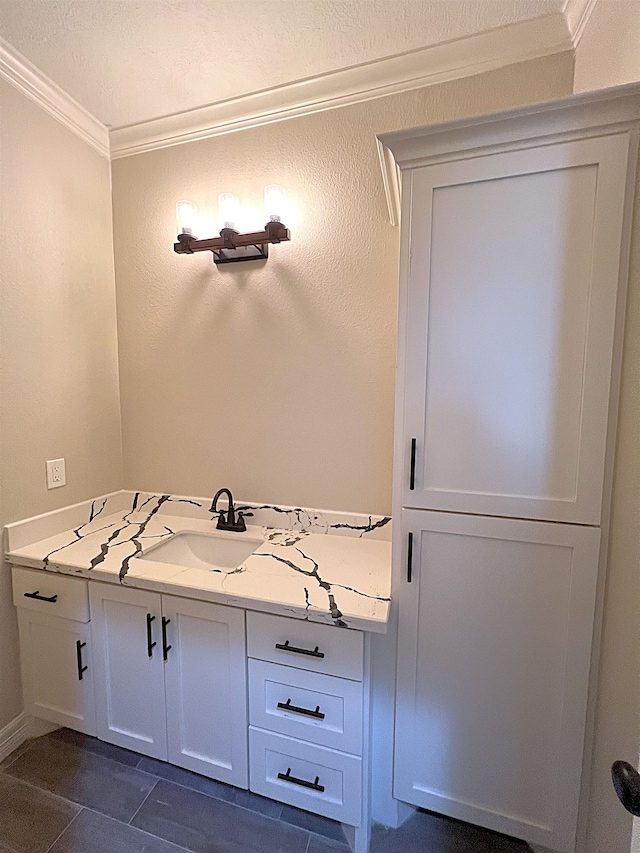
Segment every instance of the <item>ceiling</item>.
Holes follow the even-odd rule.
[[[348,67],[415,50],[543,16],[564,12],[568,0],[0,0],[0,36],[100,121],[110,127],[122,127],[181,112]]]

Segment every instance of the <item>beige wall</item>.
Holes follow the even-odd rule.
[[[640,80],[640,0],[597,0],[596,4],[577,48],[576,53],[574,91],[579,92],[599,89],[632,82]]]
[[[588,815],[588,853],[626,853],[630,847],[632,821],[617,799],[611,783],[610,768],[615,759],[636,760],[639,748],[640,696],[640,337],[640,162],[636,187],[628,302],[623,355],[623,365],[608,566],[606,580],[600,671],[596,709],[594,747]]]
[[[616,799],[611,783],[610,768],[613,761],[620,758],[631,761],[638,757],[640,720],[640,385],[638,379],[640,375],[640,181],[636,188],[627,320],[625,332],[619,426],[615,470],[610,549],[606,581],[603,628],[588,820],[587,853],[626,853],[631,847],[632,820]],[[636,0],[598,0],[577,49],[574,88],[576,92],[600,89],[640,80],[640,2]],[[640,853],[640,826],[635,827],[633,850]]]
[[[390,512],[396,320],[398,231],[389,224],[375,145],[375,133],[553,98],[572,91],[572,56],[564,54],[421,90],[116,161],[113,165],[114,236],[117,280],[124,455],[127,487],[205,495],[225,484],[243,499],[378,513]],[[175,201],[188,197],[213,216],[219,191],[232,191],[259,209],[264,185],[271,181],[285,185],[297,212],[291,218],[292,242],[275,248],[268,263],[214,268],[210,254],[177,257],[173,252]]]
[[[122,475],[111,220],[109,162],[4,81],[0,86],[0,525],[120,488]],[[11,601],[9,572],[3,566],[0,575],[0,729],[21,711],[15,614]],[[68,486],[51,491],[45,488],[45,459],[65,457]]]

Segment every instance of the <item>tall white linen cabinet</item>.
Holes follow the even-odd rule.
[[[389,195],[402,185],[401,250],[394,505],[394,558],[399,611],[394,772],[394,796],[399,800],[471,822],[567,853],[575,850],[589,711],[593,702],[611,484],[640,104],[640,88],[631,86],[471,120],[380,135],[380,150],[387,169]]]

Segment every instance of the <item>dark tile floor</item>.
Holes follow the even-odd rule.
[[[348,853],[341,825],[335,822],[205,778],[62,728],[48,735],[26,742],[0,765],[0,853],[196,853]],[[394,831],[375,827],[372,839],[372,853],[527,853],[529,849],[525,843],[428,813],[417,813],[403,828]]]

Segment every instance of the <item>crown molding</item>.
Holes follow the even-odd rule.
[[[590,17],[598,0],[565,0],[562,10],[571,39],[572,45],[574,49],[578,46]]]
[[[158,149],[217,136],[370,100],[376,98],[490,71],[507,65],[571,50],[573,46],[564,16],[559,12],[443,43],[317,76],[195,109],[124,127],[112,129],[110,134],[112,160]]]
[[[561,138],[568,139],[572,134],[581,138],[600,135],[605,126],[609,132],[636,132],[640,124],[640,82],[573,95],[564,98],[493,113],[377,135],[376,139],[391,224],[396,225],[400,221],[402,172],[418,167],[478,156],[486,156],[502,151],[514,150],[538,144],[542,138],[549,144]]]
[[[385,145],[379,137],[376,137],[376,142],[384,189],[387,205],[390,223],[394,226],[399,226],[401,219],[402,186],[401,172],[390,149]]]
[[[3,39],[0,39],[0,77],[12,85],[57,120],[107,158],[110,154],[108,129],[61,88],[40,71]]]

